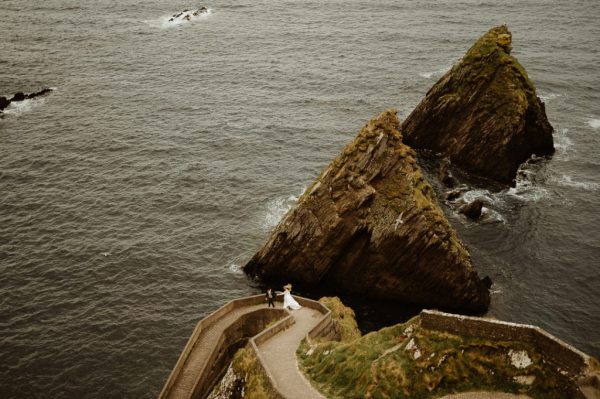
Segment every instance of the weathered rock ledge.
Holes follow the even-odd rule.
[[[266,244],[243,268],[247,273],[268,280],[291,281],[309,284],[325,284],[339,291],[362,294],[374,298],[409,302],[424,306],[473,312],[484,312],[489,304],[489,279],[481,280],[472,266],[469,254],[449,224],[436,202],[432,188],[424,179],[412,149],[403,143],[395,110],[388,110],[371,120],[303,195],[296,206],[287,214],[274,231]]]
[[[537,97],[534,85],[516,58],[510,55],[512,35],[506,26],[499,26],[486,33],[469,49],[465,56],[430,89],[426,96],[403,123],[404,142],[416,149],[428,149],[441,154],[468,172],[507,184],[512,186],[519,166],[533,154],[540,156],[551,155],[554,151],[552,135],[553,129],[547,119],[543,102]]]

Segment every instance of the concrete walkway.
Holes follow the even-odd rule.
[[[291,312],[296,322],[287,329],[275,335],[258,346],[259,351],[266,364],[267,372],[276,383],[278,389],[282,395],[288,399],[325,399],[307,380],[299,370],[296,355],[296,351],[301,341],[306,335],[319,321],[323,316],[323,314],[313,309],[306,307]]]
[[[212,352],[217,346],[220,337],[224,330],[242,315],[266,307],[262,302],[261,304],[239,308],[234,310],[218,320],[206,330],[202,331],[186,361],[181,371],[177,376],[173,384],[166,397],[169,398],[189,398],[192,392],[196,381],[206,367],[212,367],[206,363]]]

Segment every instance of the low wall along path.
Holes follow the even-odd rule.
[[[175,398],[180,399],[205,398],[220,379],[236,351],[249,340],[274,389],[284,398],[299,399],[323,398],[305,378],[298,368],[296,357],[296,350],[303,338],[329,337],[334,338],[336,334],[329,310],[319,302],[300,297],[295,297],[302,306],[301,310],[291,311],[282,309],[278,300],[276,309],[267,307],[263,294],[231,301],[199,322],[183,350],[176,364],[159,395],[160,399]]]
[[[158,398],[204,399],[223,375],[237,350],[249,341],[274,390],[280,398],[295,399],[321,399],[325,398],[308,381],[298,367],[296,351],[302,339],[306,338],[309,342],[314,338],[340,339],[329,309],[319,302],[301,297],[295,298],[303,307],[295,311],[288,311],[281,308],[279,295],[276,309],[267,308],[264,295],[256,295],[231,301],[199,322],[165,384]],[[500,340],[521,340],[533,343],[544,352],[550,361],[560,367],[563,372],[574,377],[582,375],[590,366],[590,357],[536,327],[483,318],[463,316],[434,311],[423,310],[420,315],[421,323],[424,327],[462,335],[467,335]],[[528,398],[523,396],[495,393],[472,392],[447,396],[443,399]],[[591,379],[579,385],[585,398],[598,398],[598,376],[594,374]]]

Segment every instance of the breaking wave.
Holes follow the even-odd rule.
[[[553,93],[545,93],[543,94],[541,93],[537,96],[545,103],[547,103],[557,98],[563,97],[563,94]]]
[[[553,179],[555,183],[559,185],[559,186],[575,188],[584,190],[589,191],[596,191],[600,188],[600,184],[598,183],[586,181],[580,181],[574,180],[570,175],[563,175],[557,178]]]
[[[596,129],[600,128],[600,119],[591,119],[586,122],[591,128]]]
[[[306,186],[296,195],[290,195],[286,197],[283,197],[272,200],[267,204],[267,211],[265,215],[264,220],[263,227],[269,230],[277,226],[283,217],[297,202],[300,196],[306,190]]]
[[[187,24],[196,22],[207,18],[212,15],[213,11],[212,9],[208,9],[207,11],[194,16],[192,12],[196,10],[189,10],[182,13],[179,17],[175,18],[175,15],[179,14],[179,13],[172,15],[164,15],[156,19],[150,20],[145,20],[144,23],[157,28],[168,29]],[[186,15],[190,16],[188,21],[184,18]]]
[[[422,72],[418,74],[423,78],[428,79],[440,77],[446,73],[452,66],[453,65],[449,65],[430,72]]]

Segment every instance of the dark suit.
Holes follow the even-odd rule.
[[[266,298],[268,302],[268,307],[275,307],[274,302],[274,301],[276,297],[276,293],[272,290],[267,290],[266,294]]]

